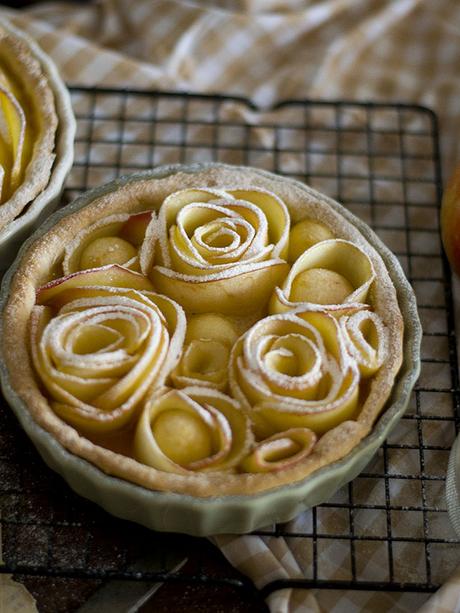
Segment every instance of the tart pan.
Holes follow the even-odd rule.
[[[319,469],[301,481],[278,487],[256,495],[233,495],[205,498],[171,492],[153,491],[106,474],[90,463],[70,453],[33,420],[26,406],[11,385],[8,371],[0,347],[0,377],[4,395],[23,427],[47,464],[62,476],[77,493],[95,502],[115,516],[134,521],[154,530],[180,532],[200,536],[206,536],[225,533],[245,533],[275,523],[288,521],[307,508],[317,505],[331,498],[338,489],[358,475],[365,467],[406,410],[412,389],[420,371],[420,347],[422,332],[413,291],[395,257],[369,227],[333,200],[292,179],[276,177],[278,181],[289,182],[326,206],[331,207],[357,228],[383,259],[397,292],[399,305],[404,321],[403,364],[395,380],[392,393],[380,417],[369,434],[350,452],[340,460]],[[212,166],[235,168],[223,165],[196,164],[159,167],[154,170],[124,177],[86,193],[64,209],[52,215],[26,243],[3,281],[0,299],[0,308],[3,308],[8,298],[11,280],[21,260],[22,255],[34,240],[40,237],[65,216],[87,206],[96,198],[109,193],[130,182],[149,179],[153,180],[166,177],[177,172],[198,173]],[[251,168],[251,172],[273,180],[275,175]]]

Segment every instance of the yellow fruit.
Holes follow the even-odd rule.
[[[191,413],[178,409],[172,409],[161,413],[155,420],[152,429],[156,440],[161,450],[169,459],[178,464],[183,466],[202,459],[210,455],[212,450],[210,433],[204,422]]]
[[[124,239],[117,237],[102,237],[94,240],[82,251],[80,258],[80,265],[81,269],[88,269],[95,268],[110,264],[118,264],[122,265],[126,263],[137,255],[137,249]]]
[[[317,304],[339,304],[343,303],[347,296],[353,292],[354,288],[345,277],[334,271],[321,268],[313,268],[304,271],[295,278],[292,284],[290,299],[293,302],[309,302]]]
[[[152,269],[150,277],[157,291],[180,303],[186,312],[202,313],[209,311],[210,305],[225,314],[230,315],[252,312],[261,305],[267,303],[275,287],[280,284],[285,277],[289,269],[288,264],[282,261],[272,260],[241,269],[236,268],[226,276],[205,277],[187,275],[177,276],[175,272],[163,267],[157,266]]]
[[[276,470],[282,470],[302,460],[310,454],[316,442],[317,438],[314,432],[306,428],[292,428],[272,436],[258,443],[249,455],[241,462],[241,467],[244,471],[256,473],[261,472],[270,472]]]
[[[315,244],[307,250],[293,263],[289,272],[282,285],[277,287],[270,300],[269,313],[274,314],[287,312],[303,303],[319,304],[328,311],[334,311],[337,315],[352,304],[365,303],[371,286],[375,277],[375,273],[371,261],[364,251],[352,243],[343,239],[328,239]]]
[[[289,227],[289,214],[285,204],[276,196],[263,189],[238,190],[232,191],[208,189],[200,190],[186,189],[169,195],[161,205],[157,223],[158,245],[157,264],[150,270],[150,254],[142,245],[141,252],[142,269],[149,275],[158,291],[179,302],[187,313],[206,313],[212,310],[228,315],[257,311],[267,303],[275,287],[280,284],[290,270],[286,260],[288,249]]]
[[[208,339],[218,341],[224,344],[233,345],[239,335],[235,325],[230,319],[218,314],[212,313],[205,313],[189,316],[187,323],[186,343],[188,344],[193,340],[201,340]]]
[[[306,250],[313,245],[324,240],[334,238],[334,235],[329,228],[320,222],[309,219],[305,219],[297,224],[291,230],[289,238],[289,254],[288,261],[293,262]]]
[[[0,133],[0,164],[4,172],[4,176],[5,182],[2,191],[4,200],[10,196],[19,186],[25,167],[23,160],[23,154],[26,131],[26,118],[20,105],[13,94],[7,90],[2,89],[0,82],[0,111],[3,115],[5,124],[7,139]]]

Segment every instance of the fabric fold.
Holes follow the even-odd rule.
[[[238,570],[249,577],[258,589],[262,589],[267,585],[278,580],[302,579],[304,575],[302,569],[297,560],[286,539],[282,537],[247,535],[240,536],[226,535],[218,535],[211,539],[219,548],[230,563]],[[315,597],[310,590],[299,588],[284,588],[270,593],[266,599],[267,604],[271,613],[320,613],[320,609]]]

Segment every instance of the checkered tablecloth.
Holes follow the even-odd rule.
[[[231,0],[216,2],[197,2],[165,0],[101,0],[83,5],[50,2],[19,12],[0,7],[0,14],[10,16],[13,22],[33,36],[55,61],[64,79],[70,84],[228,93],[250,97],[262,110],[285,98],[321,98],[415,102],[435,109],[440,121],[444,173],[449,174],[460,155],[460,4],[455,0],[275,0]],[[431,612],[460,611],[460,571],[427,603],[428,594],[325,590],[284,590],[273,593],[268,600],[271,612],[300,613],[308,611],[416,611]],[[288,537],[224,536],[215,541],[230,562],[253,579],[258,588],[275,579],[304,577],[311,565],[311,553]],[[320,554],[328,565],[331,579],[343,579],[343,563],[349,547],[332,539]],[[368,550],[360,552],[360,559],[366,561],[365,575],[369,581],[378,577],[381,551],[369,541]],[[397,560],[416,583],[420,562],[420,555],[408,546]],[[417,495],[410,482],[402,480],[394,494],[409,505]],[[287,532],[306,530],[311,519],[308,511],[289,524]],[[319,520],[339,527],[343,518],[332,511],[321,516]],[[380,529],[374,518],[364,515],[359,519],[371,531]],[[230,106],[227,113],[248,117],[252,110]],[[410,471],[411,457],[400,457],[400,471]],[[459,555],[458,548],[445,553],[451,564]],[[250,118],[252,123],[263,122],[264,112]],[[410,513],[400,517],[400,521],[411,521]],[[263,143],[265,136],[262,128],[259,137]],[[369,496],[378,496],[370,487]]]

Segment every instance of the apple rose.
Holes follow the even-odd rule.
[[[377,313],[367,310],[363,310],[349,316],[345,316],[340,319],[340,324],[344,337],[345,343],[348,353],[357,361],[362,377],[368,377],[374,374],[382,365],[388,356],[388,331],[381,318]]]
[[[322,433],[355,416],[358,404],[359,386],[359,370],[355,360],[348,354],[340,326],[336,319],[328,313],[311,311],[299,314],[288,313],[268,317],[258,322],[236,343],[232,352],[230,366],[230,387],[234,396],[250,414],[255,424],[257,437],[264,438],[274,433],[293,428],[308,428],[317,433]]]
[[[270,301],[270,313],[281,313],[295,309],[329,311],[338,314],[358,310],[366,307],[365,302],[375,275],[372,263],[364,251],[352,243],[342,239],[328,239],[320,242],[307,249],[295,262],[281,287],[277,287]]]
[[[168,298],[154,293],[147,288],[135,289],[113,286],[114,280],[120,284],[130,278],[141,284],[143,277],[126,269],[117,277],[113,273],[121,270],[115,266],[81,273],[55,281],[38,291],[38,304],[33,308],[31,316],[31,351],[33,363],[38,376],[52,399],[51,406],[61,418],[88,433],[109,432],[127,425],[136,415],[148,396],[161,386],[178,361],[185,333],[185,316],[180,306]],[[88,278],[101,281],[101,285],[88,285]],[[78,288],[78,276],[82,285]]]
[[[170,390],[149,401],[143,410],[137,426],[134,443],[135,457],[141,462],[163,471],[184,474],[194,471],[233,471],[247,453],[253,441],[249,419],[241,409],[237,401],[215,390],[198,387],[189,387],[182,390]]]
[[[79,232],[75,237],[65,248],[63,263],[63,270],[65,275],[86,269],[90,269],[112,264],[117,264],[136,271],[140,271],[139,249],[143,241],[148,226],[152,218],[152,210],[132,215],[124,214],[112,215],[100,220]]]
[[[172,380],[177,388],[195,385],[200,385],[224,391],[227,386],[228,378],[228,365],[231,349],[239,335],[234,323],[224,316],[214,313],[192,315],[188,319],[184,350],[180,362],[172,374]]]
[[[317,440],[316,434],[307,428],[292,428],[276,434],[256,444],[254,448],[251,452],[241,463],[240,468],[246,472],[272,472],[286,469],[307,457],[312,451]]]
[[[275,286],[283,280],[289,269],[287,261],[289,230],[289,216],[286,206],[277,196],[261,188],[243,189],[206,189],[184,189],[167,197],[160,208],[158,222],[158,243],[156,247],[157,264],[151,269],[142,271],[151,277],[157,290],[180,302],[187,311],[202,313],[212,309],[225,314],[234,314],[243,311],[254,311],[266,304]],[[150,241],[149,249],[154,251],[155,245]]]
[[[193,385],[201,385],[223,391],[226,387],[228,378],[227,373],[230,350],[228,346],[218,341],[214,341],[210,339],[198,339],[193,341],[185,347],[180,361],[176,369],[172,374],[172,381],[177,388]]]

